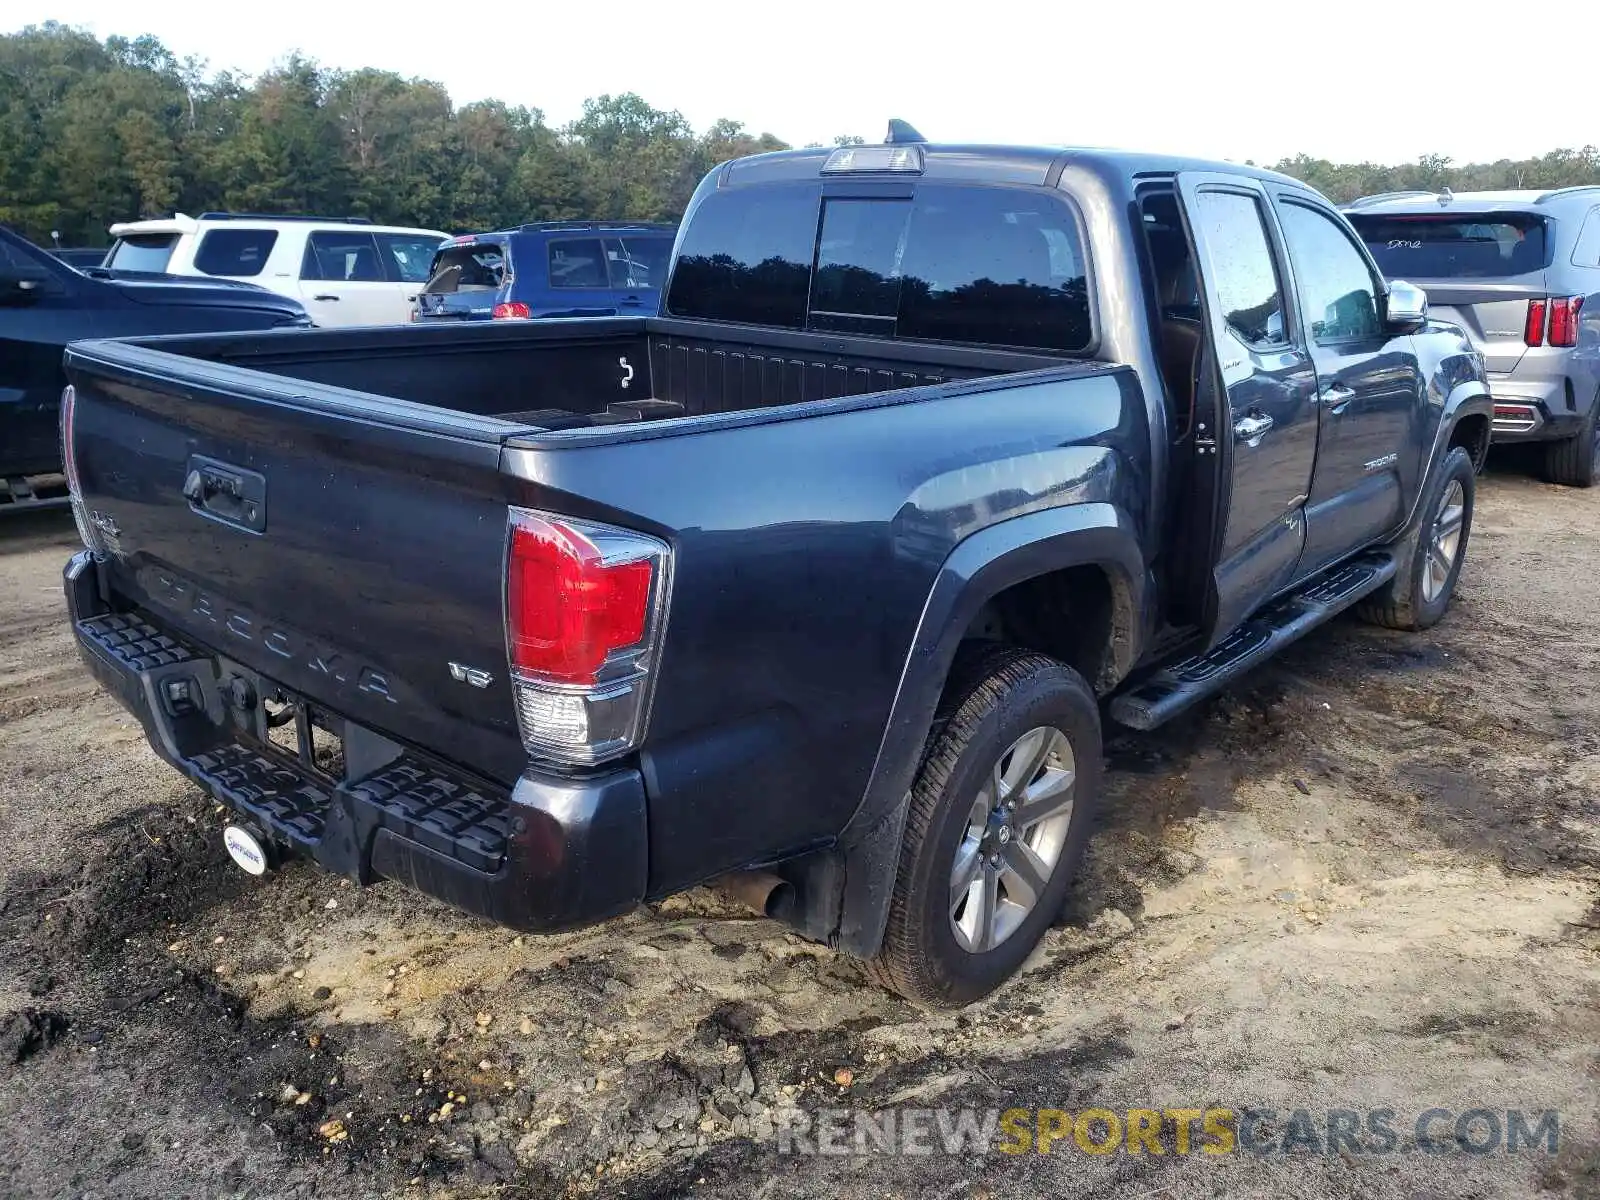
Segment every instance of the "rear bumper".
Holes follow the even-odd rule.
[[[509,790],[345,722],[345,778],[333,779],[247,732],[223,685],[238,670],[203,646],[165,630],[147,613],[115,610],[93,555],[80,551],[64,568],[65,592],[80,653],[95,677],[137,717],[155,751],[272,842],[364,884],[386,877],[520,931],[553,931],[593,923],[632,909],[644,897],[647,863],[645,788],[638,770],[626,769],[580,779],[528,772]]]
[[[1577,395],[1563,374],[1547,378],[1519,378],[1514,374],[1491,376],[1490,385],[1494,406],[1492,433],[1493,441],[1501,443],[1557,440],[1576,435],[1581,431],[1586,411],[1573,411],[1580,406],[1576,402],[1569,404],[1568,395]]]

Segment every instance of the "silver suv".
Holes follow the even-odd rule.
[[[1387,276],[1415,282],[1429,294],[1429,316],[1461,326],[1487,361],[1494,403],[1493,435],[1496,442],[1545,442],[1545,473],[1552,482],[1587,488],[1600,479],[1600,185],[1549,190],[1458,193],[1410,191],[1362,197],[1343,209]]]

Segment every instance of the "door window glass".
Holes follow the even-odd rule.
[[[1284,344],[1286,337],[1282,293],[1258,200],[1242,193],[1207,190],[1197,194],[1199,235],[1210,256],[1213,284],[1222,317],[1235,336],[1253,349]]]
[[[1374,281],[1366,261],[1344,229],[1329,216],[1301,204],[1285,203],[1280,208],[1284,231],[1311,339],[1320,344],[1377,338],[1381,332]]]

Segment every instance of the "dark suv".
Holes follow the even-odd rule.
[[[1600,479],[1600,185],[1541,191],[1389,193],[1358,199],[1344,210],[1386,275],[1414,282],[1427,291],[1432,315],[1460,326],[1485,359],[1493,390],[1495,442],[1545,442],[1545,474],[1552,482],[1587,488]]]
[[[414,320],[482,320],[655,314],[677,226],[653,223],[544,222],[524,225],[514,230],[460,236],[441,248],[434,257],[429,280],[417,301]]]

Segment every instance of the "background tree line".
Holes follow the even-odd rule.
[[[45,244],[55,229],[67,245],[102,245],[114,220],[218,209],[366,215],[376,220],[456,231],[490,229],[543,218],[676,218],[701,175],[725,158],[787,146],[771,133],[754,134],[728,118],[697,134],[679,112],[658,110],[633,93],[589,99],[578,120],[553,128],[539,110],[489,100],[457,107],[440,85],[376,69],[334,70],[297,56],[253,79],[209,71],[195,59],[180,60],[155,37],[98,39],[82,31],[49,22],[0,37],[0,221]],[[1403,188],[1545,187],[1600,182],[1600,152],[1592,146],[1525,160],[1455,166],[1439,155],[1402,165],[1338,164],[1300,154],[1273,165],[1342,201],[1366,193]]]

